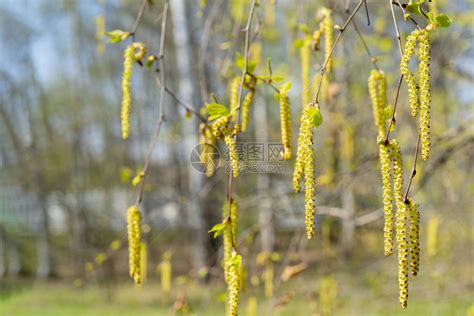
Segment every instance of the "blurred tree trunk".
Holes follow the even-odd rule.
[[[6,271],[5,260],[6,259],[5,256],[6,251],[5,250],[5,238],[4,233],[1,227],[0,228],[0,278],[4,277]]]
[[[8,275],[12,276],[16,276],[20,273],[21,269],[20,255],[19,246],[18,244],[12,241],[9,243],[8,256]]]
[[[37,268],[36,275],[41,278],[46,278],[51,276],[52,274],[51,245],[50,226],[48,210],[45,196],[43,194],[39,194],[40,212],[40,222],[37,240]]]
[[[176,49],[176,68],[178,75],[178,93],[186,104],[194,104],[197,94],[198,88],[196,85],[198,80],[192,68],[193,60],[192,61],[193,52],[190,39],[193,26],[188,22],[192,21],[192,14],[187,14],[188,8],[193,3],[183,0],[173,0],[170,2],[173,30],[173,35],[174,45]],[[207,251],[206,245],[207,235],[203,220],[203,212],[202,201],[199,194],[203,181],[203,175],[195,171],[192,167],[188,160],[187,162],[188,168],[187,172],[188,176],[188,196],[187,215],[192,234],[192,258],[193,268],[196,272],[201,268],[206,266]],[[184,152],[189,153],[198,142],[196,119],[195,117],[193,120],[183,125],[184,148]]]
[[[270,175],[266,173],[258,174],[257,181],[257,194],[264,198],[259,199],[259,203],[258,207],[260,211],[259,216],[259,220],[261,243],[261,252],[273,252],[275,239],[274,233],[271,198],[265,195],[270,192]],[[266,102],[264,102],[260,105],[255,101],[254,108],[255,138],[257,143],[262,143],[266,147],[268,140],[267,125],[268,127]],[[262,162],[266,164],[266,161]]]

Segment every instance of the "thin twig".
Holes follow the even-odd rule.
[[[329,54],[326,58],[326,59],[320,71],[321,75],[320,77],[319,75],[319,82],[318,87],[315,98],[315,103],[318,104],[319,102],[319,98],[320,92],[322,85],[322,81],[324,76],[326,72],[327,66],[332,57],[334,50],[348,25],[352,20],[364,2],[364,0],[360,0],[353,12],[350,15],[340,30],[340,32],[336,38]]]
[[[165,120],[164,108],[166,80],[165,72],[164,51],[166,30],[168,9],[168,1],[165,2],[163,9],[163,18],[161,28],[161,33],[159,55],[160,73],[161,77],[159,81],[156,77],[156,82],[160,89],[159,111],[160,111],[154,134],[150,141],[148,153],[145,161],[144,168],[142,172],[142,178],[140,184],[139,191],[136,203],[137,205],[141,203],[143,196],[144,189],[146,177],[148,173],[148,169],[153,151],[161,129],[161,125]]]
[[[417,143],[415,151],[413,165],[410,177],[406,190],[404,197],[405,204],[406,203],[408,203],[408,197],[411,186],[414,178],[416,174],[417,159],[418,159],[420,143],[421,133],[419,130],[418,134]]]
[[[144,11],[146,7],[147,1],[148,0],[143,0],[137,16],[134,23],[131,31],[130,32],[131,36],[132,34],[133,41],[135,41],[135,34],[143,16]]]
[[[240,108],[242,100],[243,88],[245,81],[245,77],[248,72],[248,60],[250,41],[250,37],[251,25],[255,11],[256,5],[256,0],[253,0],[250,9],[249,17],[248,18],[247,23],[243,31],[245,32],[245,39],[244,62],[244,68],[242,72],[241,82],[239,87],[237,115],[236,122],[240,121],[239,120],[240,112]],[[229,209],[229,216],[230,212],[232,200],[232,194],[233,174],[232,169],[229,173],[228,180],[227,194]],[[236,249],[236,245],[234,243],[234,238],[232,235],[231,241],[232,239],[234,251]],[[237,141],[237,135],[234,136],[235,141]]]
[[[207,122],[207,120],[196,110],[191,106],[183,102],[176,94],[176,93],[167,86],[165,86],[165,91],[175,100],[178,105],[180,105],[186,109],[186,111],[191,112],[197,116],[202,122]],[[158,79],[160,78],[156,78],[158,86],[161,87],[162,85],[160,80]]]
[[[354,20],[353,18],[352,23],[357,34],[366,51],[366,52],[369,57],[369,58],[375,69],[379,71],[380,70],[377,64],[376,59],[372,54],[357,24],[355,18]]]

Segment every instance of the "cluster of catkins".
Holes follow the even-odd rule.
[[[431,119],[430,110],[431,105],[430,88],[430,52],[429,27],[421,30],[414,30],[408,37],[406,42],[405,49],[400,65],[401,74],[405,77],[408,87],[409,100],[412,116],[415,117],[420,113],[419,124],[422,149],[422,158],[428,161],[430,154],[430,123]],[[416,78],[409,68],[409,63],[411,59],[416,52],[416,46],[418,42],[418,57],[419,61],[418,70],[418,84]]]
[[[237,177],[239,174],[239,157],[237,149],[236,141],[235,136],[240,133],[240,126],[237,122],[232,129],[229,126],[229,116],[223,116],[215,121],[212,126],[212,133],[216,139],[223,139],[227,146],[230,160],[233,177]]]
[[[310,79],[309,75],[310,69],[310,49],[318,50],[322,35],[325,39],[325,61],[327,61],[326,70],[328,74],[332,69],[332,64],[331,51],[334,43],[332,11],[324,7],[320,12],[323,17],[318,30],[314,31],[311,45],[302,45],[301,50],[302,80],[302,101],[304,105],[300,121],[300,130],[298,140],[297,154],[293,178],[293,185],[296,192],[300,192],[302,178],[305,177],[305,215],[306,229],[308,238],[313,238],[315,230],[315,173],[314,164],[315,160],[313,146],[313,124],[312,120],[314,111],[319,111],[318,105],[311,102]]]
[[[146,52],[146,48],[144,44],[138,42],[134,42],[126,47],[124,54],[124,68],[122,80],[122,92],[123,96],[122,99],[121,114],[122,136],[123,139],[127,139],[130,133],[130,116],[132,105],[131,86],[131,82],[133,70],[133,66],[135,61],[140,61],[145,58]]]
[[[333,23],[332,11],[327,8],[322,8],[318,15],[322,16],[322,19],[319,25],[319,28],[313,32],[311,43],[305,42],[300,49],[301,68],[302,90],[302,101],[304,105],[311,103],[311,83],[310,79],[311,57],[311,50],[318,50],[322,36],[324,39],[324,59],[327,60],[326,73],[332,72],[333,64],[331,56],[331,51],[334,44]],[[327,76],[323,83],[327,86]],[[318,82],[318,79],[313,81]]]
[[[384,252],[386,256],[390,256],[393,252],[393,244],[394,226],[395,228],[395,239],[397,244],[398,260],[399,300],[402,307],[406,309],[408,297],[408,266],[410,260],[411,271],[412,275],[417,275],[419,267],[419,257],[420,253],[419,240],[419,217],[418,206],[412,199],[405,199],[403,192],[403,162],[402,155],[399,143],[396,139],[386,139],[386,124],[389,117],[385,109],[387,104],[386,79],[384,73],[377,70],[373,70],[368,81],[368,86],[373,108],[374,120],[378,130],[378,136],[379,156],[381,168],[384,211],[385,216],[384,231]],[[393,208],[393,199],[397,209],[394,220]],[[409,226],[407,232],[407,223]]]
[[[314,161],[313,138],[313,125],[311,121],[311,113],[315,106],[311,102],[303,110],[301,117],[301,122],[300,131],[298,139],[297,155],[295,165],[293,177],[293,185],[296,192],[300,192],[301,188],[301,183],[303,175],[305,179],[305,215],[306,229],[308,238],[312,238],[315,230],[315,178]]]
[[[234,198],[230,203],[230,209],[229,206],[229,202],[226,201],[223,208],[223,221],[226,225],[223,235],[224,253],[224,258],[223,262],[225,279],[228,286],[228,293],[227,314],[233,316],[238,314],[240,287],[242,257],[236,252],[235,247],[237,240],[236,238],[237,234],[239,217],[238,212],[238,205]]]

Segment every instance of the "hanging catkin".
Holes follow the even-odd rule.
[[[401,60],[400,65],[400,69],[401,73],[405,78],[408,88],[409,102],[411,110],[411,114],[414,118],[418,114],[420,106],[419,92],[419,88],[416,82],[415,77],[409,68],[409,64],[410,60],[415,53],[415,48],[418,40],[420,36],[420,30],[414,30],[407,38],[405,45],[404,53]]]
[[[427,29],[420,31],[419,44],[419,61],[420,59],[419,70],[420,96],[420,132],[422,149],[421,151],[423,160],[428,160],[430,155],[430,148],[431,144],[430,137],[430,123],[431,119],[430,110],[431,106],[430,85],[430,50],[429,31]]]
[[[235,251],[233,251],[231,257],[229,261],[228,274],[228,316],[237,316],[238,312],[240,292],[240,273],[242,262],[242,257]]]
[[[122,92],[123,96],[122,99],[121,114],[122,136],[123,139],[128,139],[130,132],[130,116],[132,105],[131,86],[131,82],[133,70],[133,64],[135,60],[138,61],[142,60],[146,54],[146,49],[143,43],[136,42],[126,47],[124,54],[124,68],[122,80]]]
[[[383,139],[379,137],[379,156],[381,168],[382,181],[383,199],[383,205],[385,219],[384,226],[384,250],[385,256],[390,256],[393,251],[393,229],[394,225],[393,214],[392,193],[393,195],[392,182],[391,155],[390,148],[389,144],[385,144]]]
[[[239,157],[235,140],[235,137],[232,135],[225,135],[224,140],[226,144],[228,149],[228,153],[230,161],[231,169],[233,176],[233,177],[237,177],[239,174]]]
[[[141,248],[141,214],[138,208],[139,207],[135,205],[128,208],[127,215],[128,243],[129,241],[129,268],[130,276],[134,279],[135,283],[140,284],[141,282],[141,274],[140,270],[141,266],[140,262]]]
[[[369,94],[371,99],[375,124],[378,129],[378,133],[379,137],[383,137],[385,133],[386,123],[385,117],[386,97],[386,79],[384,73],[376,70],[372,70],[368,80],[368,84]]]
[[[251,77],[246,85],[246,86],[249,90],[242,104],[242,131],[246,131],[248,127],[250,112],[251,106],[253,102],[255,93],[256,91],[256,79],[253,77]]]
[[[408,208],[410,217],[409,227],[410,247],[410,262],[411,274],[415,276],[418,274],[420,261],[420,243],[419,239],[420,233],[419,229],[420,215],[418,208],[420,206],[410,198],[409,200]]]
[[[239,105],[238,102],[239,93],[239,89],[241,81],[241,77],[235,76],[229,83],[230,106],[230,109],[233,114],[232,115],[232,120],[234,123],[237,119],[238,113],[237,109]]]
[[[283,146],[283,160],[289,160],[292,158],[291,137],[291,114],[290,103],[289,99],[287,95],[287,90],[281,89],[279,95],[280,111],[281,133],[281,138]]]
[[[407,308],[408,292],[408,248],[406,224],[407,220],[407,206],[403,198],[402,187],[403,189],[403,164],[401,150],[398,141],[393,138],[390,142],[393,158],[394,191],[394,194],[397,208],[396,217],[396,237],[398,252],[398,270],[399,292],[399,301],[402,308]]]
[[[311,102],[311,96],[310,73],[311,50],[309,45],[305,44],[300,48],[301,67],[302,89],[302,100],[303,104],[307,104]]]
[[[134,49],[132,45],[128,45],[124,52],[124,68],[122,82],[122,101],[121,114],[122,136],[123,139],[127,139],[129,135],[130,131],[130,115],[132,103],[131,92],[131,80],[133,71],[134,53]]]
[[[327,72],[331,72],[333,63],[331,55],[331,51],[334,44],[333,27],[332,11],[331,10],[326,8],[324,14],[325,12],[325,16],[322,23],[324,36],[325,40],[325,60],[328,61],[326,70]]]
[[[315,178],[314,165],[313,138],[312,123],[310,117],[310,113],[313,109],[313,105],[308,105],[303,111],[301,118],[301,122],[300,133],[298,139],[297,157],[296,160],[293,178],[294,191],[299,192],[301,188],[301,181],[304,173],[305,178],[305,214],[307,234],[308,238],[312,238],[314,234],[315,201]]]

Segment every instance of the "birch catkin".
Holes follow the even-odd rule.
[[[410,263],[411,273],[414,277],[418,274],[420,262],[420,240],[419,242],[420,230],[419,224],[420,220],[419,205],[411,199],[409,199],[408,207],[410,218],[409,226],[410,248]]]
[[[401,150],[398,141],[394,139],[390,141],[393,157],[394,192],[397,209],[396,216],[396,237],[398,252],[398,270],[399,292],[399,301],[402,308],[406,308],[408,299],[408,247],[406,226],[407,218],[407,206],[404,201],[402,192],[403,186],[403,164]]]
[[[386,79],[384,73],[376,70],[372,70],[368,80],[368,84],[369,94],[371,99],[375,124],[378,129],[378,133],[379,137],[383,137],[385,133],[386,123],[385,117],[386,97],[387,94],[386,89]]]
[[[124,54],[124,68],[122,82],[122,101],[121,114],[122,136],[123,139],[128,139],[130,132],[130,116],[132,105],[131,86],[131,82],[133,71],[133,64],[135,60],[138,61],[142,60],[146,54],[146,48],[144,44],[136,42],[126,47]]]
[[[129,136],[130,130],[130,114],[132,105],[131,90],[131,80],[133,71],[134,53],[134,49],[132,45],[128,45],[124,52],[124,68],[122,82],[122,97],[121,116],[122,134],[122,138],[126,140]]]
[[[239,157],[235,140],[235,137],[232,135],[225,135],[224,140],[227,146],[230,162],[233,177],[237,177],[239,174]]]
[[[419,47],[419,61],[420,59],[419,70],[420,96],[420,133],[422,149],[421,151],[423,160],[428,160],[430,155],[430,149],[431,145],[430,136],[430,123],[431,119],[430,110],[431,106],[430,85],[430,50],[429,31],[426,29],[421,31],[419,39],[420,42]]]
[[[240,273],[242,262],[242,258],[237,252],[233,251],[231,257],[229,264],[228,271],[228,316],[237,316],[238,312],[240,293]]]
[[[410,60],[414,54],[416,45],[418,40],[420,36],[420,30],[414,30],[408,37],[405,44],[404,54],[403,55],[400,64],[400,70],[402,75],[404,75],[406,81],[408,86],[409,102],[411,110],[411,114],[414,118],[418,114],[420,106],[419,93],[419,88],[416,82],[415,77],[409,68],[409,64]]]
[[[255,93],[255,88],[251,88],[245,97],[245,98],[242,104],[242,131],[246,131],[248,127],[250,113],[251,105],[252,105]]]
[[[314,234],[315,200],[315,178],[314,165],[313,138],[312,123],[310,119],[310,112],[312,109],[312,104],[304,109],[301,118],[301,122],[300,133],[298,139],[298,144],[297,155],[293,179],[294,191],[299,192],[301,188],[301,181],[304,173],[305,178],[305,214],[307,234],[308,238],[312,238]]]
[[[229,85],[230,105],[230,109],[233,114],[232,115],[232,120],[234,123],[237,119],[238,111],[236,110],[239,106],[238,102],[239,89],[241,81],[240,77],[236,76],[230,81]]]
[[[311,50],[309,45],[304,44],[300,49],[301,66],[302,90],[302,100],[303,104],[307,104],[311,102],[311,96],[310,73]]]
[[[322,23],[324,36],[325,40],[325,60],[327,60],[328,61],[326,70],[327,72],[331,72],[333,63],[331,56],[331,51],[334,44],[333,26],[332,11],[329,9],[325,9],[325,16]]]
[[[391,157],[390,146],[384,143],[383,139],[379,138],[379,156],[381,168],[382,181],[384,212],[385,219],[384,226],[384,250],[385,256],[390,256],[393,251],[393,229],[394,225],[393,214],[393,205],[392,196],[393,192],[392,185],[392,180]]]
[[[283,146],[283,160],[289,160],[292,158],[291,139],[291,114],[290,103],[289,99],[287,95],[287,91],[280,90],[279,96],[280,110],[281,132],[281,138]]]
[[[141,253],[141,214],[138,208],[139,207],[135,205],[128,208],[127,215],[128,243],[129,241],[129,268],[130,276],[134,279],[135,283],[140,284],[141,282],[141,270],[140,272],[141,265],[140,261]]]

